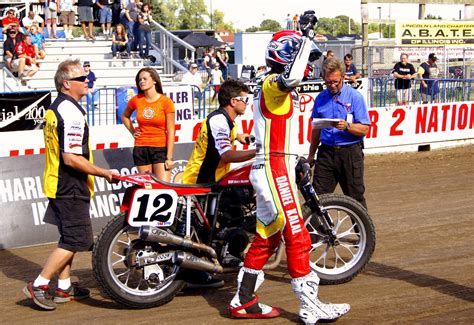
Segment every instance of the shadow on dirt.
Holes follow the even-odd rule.
[[[457,284],[451,281],[428,275],[406,270],[396,267],[373,262],[370,262],[364,273],[367,275],[375,276],[383,278],[389,278],[407,282],[420,287],[428,287],[434,290],[447,295],[470,302],[474,302],[474,288],[472,288]]]

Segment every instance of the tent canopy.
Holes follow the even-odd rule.
[[[222,44],[218,41],[218,40],[203,33],[192,33],[183,38],[183,42],[184,41],[191,45],[195,47],[216,47]]]

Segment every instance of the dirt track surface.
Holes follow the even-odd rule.
[[[334,286],[321,286],[320,291],[321,300],[351,303],[352,311],[337,322],[341,324],[394,323],[465,324],[474,322],[474,145],[455,148],[425,152],[366,156],[366,193],[368,205],[377,230],[377,246],[371,261],[366,270],[350,283]],[[291,290],[290,279],[284,263],[278,269],[267,272],[266,279],[259,293],[263,302],[282,307],[282,317],[264,321],[237,321],[229,319],[226,308],[235,290],[235,273],[222,275],[227,282],[223,288],[216,290],[184,291],[168,304],[158,308],[143,310],[127,310],[101,295],[91,271],[90,253],[78,254],[73,265],[73,280],[78,280],[92,290],[92,297],[82,302],[74,302],[59,306],[56,311],[40,311],[34,307],[31,301],[25,299],[21,291],[26,282],[36,277],[54,245],[41,246],[0,251],[1,282],[0,323],[35,324],[43,323],[134,324],[156,323],[161,324],[254,324],[285,324],[298,323],[298,303]]]

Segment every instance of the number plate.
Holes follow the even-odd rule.
[[[176,192],[172,190],[157,190],[139,189],[135,191],[132,202],[132,206],[129,213],[128,220],[128,224],[133,227],[139,227],[147,225],[149,226],[166,227],[172,225],[174,221],[177,206],[178,196]]]

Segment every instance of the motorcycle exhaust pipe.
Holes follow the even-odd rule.
[[[178,251],[174,253],[172,260],[173,263],[181,266],[184,268],[205,271],[211,273],[223,273],[223,267],[219,265],[214,264],[211,262],[202,259],[194,255],[187,252],[182,251]]]
[[[150,241],[179,246],[187,248],[197,249],[198,250],[206,253],[213,258],[217,258],[217,255],[214,249],[204,244],[194,242],[194,241],[187,239],[181,237],[170,233],[157,227],[147,226],[142,226],[139,231],[139,235],[142,240]]]

